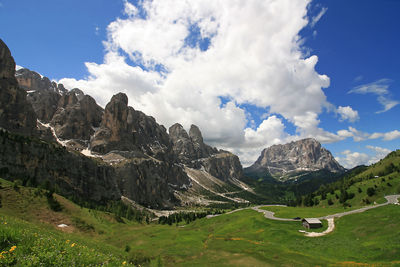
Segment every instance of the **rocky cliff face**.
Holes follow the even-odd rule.
[[[329,151],[322,147],[320,143],[314,139],[309,138],[282,145],[274,145],[263,150],[257,161],[251,166],[244,171],[249,172],[254,172],[263,173],[267,172],[277,179],[286,179],[299,173],[325,170],[336,173],[345,171],[345,169],[337,162]]]
[[[225,182],[227,182],[233,179],[240,179],[243,173],[242,165],[241,164],[239,158],[235,155],[229,152],[225,151],[221,151],[217,154],[215,154],[208,158],[202,160],[202,165],[206,171],[215,177]]]
[[[176,157],[182,163],[189,167],[198,169],[203,168],[207,172],[223,181],[228,181],[231,179],[237,179],[241,177],[242,173],[242,167],[238,157],[230,152],[224,151],[220,151],[205,144],[200,129],[195,125],[191,125],[189,135],[180,124],[176,123],[169,128],[169,135],[173,145],[173,151]]]
[[[69,91],[64,88],[63,84],[58,84],[55,82],[50,81],[47,77],[44,77],[39,74],[38,73],[25,68],[16,71],[15,75],[18,82],[21,88],[27,91],[52,91],[60,95],[63,95]]]
[[[199,128],[192,124],[189,134],[178,124],[171,126],[169,135],[163,125],[158,124],[154,118],[134,109],[128,105],[128,97],[121,93],[114,95],[104,110],[96,104],[95,100],[78,89],[67,91],[62,84],[55,83],[33,71],[22,69],[15,72],[15,63],[6,45],[0,41],[0,126],[8,131],[0,131],[0,175],[11,180],[20,178],[25,184],[36,185],[48,182],[63,195],[86,201],[104,202],[125,196],[145,206],[156,208],[170,208],[179,204],[175,195],[191,186],[191,181],[185,171],[185,165],[218,178],[213,180],[232,181],[242,176],[242,167],[237,156],[225,151],[220,151],[205,144]],[[83,155],[97,158],[89,158]]]
[[[57,137],[64,139],[75,139],[83,141],[88,141],[95,131],[100,125],[103,113],[103,109],[99,106],[98,106],[93,98],[75,89],[63,95],[59,100],[57,109],[52,118],[50,124],[54,127]]]
[[[0,114],[0,127],[8,130],[26,135],[32,135],[37,134],[36,129],[36,115],[28,101],[26,99],[26,92],[18,86],[18,82],[15,78],[15,63],[10,51],[3,41],[0,38]]]
[[[157,123],[153,117],[148,116],[141,112],[135,110],[128,105],[128,99],[125,94],[120,93],[113,96],[111,100],[106,107],[102,119],[100,128],[95,134],[91,142],[91,147],[92,151],[104,154],[114,150],[127,151],[140,151],[146,154],[162,160],[167,159],[171,148],[171,144],[165,128]]]
[[[21,88],[27,91],[27,99],[32,106],[40,122],[38,126],[41,130],[46,132],[42,136],[48,135],[45,139],[49,140],[52,134],[50,130],[42,125],[49,123],[50,126],[54,127],[54,131],[57,137],[62,140],[74,140],[82,145],[87,145],[96,128],[100,126],[103,110],[92,97],[86,95],[80,90],[76,88],[70,91],[66,90],[63,85],[52,82],[46,77],[44,77],[35,72],[28,69],[21,69],[16,72],[15,76]]]
[[[121,190],[122,195],[134,200],[141,204],[157,208],[172,208],[180,202],[175,198],[174,193],[175,190],[186,190],[190,184],[187,176],[183,171],[181,167],[164,161],[158,161],[148,157],[149,158],[136,158],[125,161],[121,164],[115,167],[119,186]]]
[[[42,185],[48,183],[62,195],[83,201],[93,201],[99,203],[105,204],[107,200],[116,200],[120,198],[120,191],[117,185],[115,174],[115,170],[110,166],[86,157],[77,153],[70,153],[66,148],[54,143],[50,143],[44,142],[38,139],[14,134],[0,130],[0,174],[2,178],[13,180],[19,179],[25,184],[32,186]]]
[[[91,97],[86,95],[78,89],[74,89],[69,92],[65,91],[62,86],[52,82],[36,73],[25,69],[18,71],[15,79],[15,64],[6,45],[0,41],[0,126],[8,131],[0,130],[0,176],[11,180],[20,179],[24,184],[37,185],[48,183],[60,193],[78,200],[105,203],[109,200],[119,199],[122,194],[143,205],[155,208],[169,208],[180,203],[174,196],[175,190],[185,190],[190,183],[189,179],[181,167],[159,154],[166,154],[172,146],[165,128],[157,124],[154,119],[127,106],[127,96],[122,94],[116,95],[109,104],[104,112]],[[65,139],[75,139],[88,142],[92,137],[94,146],[100,140],[103,147],[100,151],[106,153],[112,150],[128,149],[124,152],[97,155],[97,159],[89,158],[75,151],[71,151],[70,141],[61,141]],[[61,143],[46,142],[36,138],[43,138]],[[106,138],[102,138],[101,132],[107,132]],[[41,122],[37,123],[36,112]],[[14,133],[21,133],[27,136],[18,135]]]
[[[62,95],[66,94],[68,92],[62,84],[58,84],[50,81],[47,77],[43,77],[37,73],[28,69],[24,68],[24,69],[17,70],[15,76],[21,89],[23,89],[28,92],[27,99],[31,104],[38,118],[41,122],[48,123],[52,118],[54,114],[58,107],[58,102]]]

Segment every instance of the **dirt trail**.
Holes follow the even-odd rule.
[[[325,231],[318,233],[320,232],[308,232],[300,230],[300,232],[306,233],[305,234],[305,236],[310,237],[316,237],[323,236],[333,231],[335,227],[334,220],[333,216],[332,218],[327,218],[328,223],[328,227]]]

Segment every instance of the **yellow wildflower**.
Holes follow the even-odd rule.
[[[73,243],[72,242],[71,247],[73,247],[77,244]]]
[[[8,222],[4,222],[5,226],[7,223]]]
[[[126,265],[128,263],[125,261],[121,263],[123,264],[121,265]]]
[[[9,251],[9,252],[13,252],[16,248],[16,246],[12,246]]]

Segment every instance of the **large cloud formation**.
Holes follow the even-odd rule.
[[[302,45],[303,41],[299,31],[317,19],[308,17],[307,10],[310,0],[266,0],[262,1],[236,0],[229,1],[217,0],[188,1],[166,0],[142,0],[135,6],[126,0],[123,18],[118,18],[107,27],[108,38],[104,43],[106,51],[103,64],[85,63],[89,74],[84,80],[66,79],[59,80],[68,88],[78,87],[94,97],[101,105],[105,105],[114,93],[125,92],[129,97],[130,105],[151,115],[167,127],[178,121],[187,128],[193,123],[200,127],[207,142],[231,150],[239,155],[243,164],[248,165],[256,159],[262,148],[270,145],[304,137],[312,136],[323,142],[334,142],[351,136],[354,132],[346,130],[331,133],[319,128],[318,116],[324,109],[335,111],[343,120],[356,121],[359,115],[349,107],[342,107],[338,109],[328,102],[323,91],[330,83],[329,77],[317,73],[315,69],[318,59],[316,55],[307,56]],[[266,109],[268,116],[264,118],[258,126],[248,127],[252,114],[243,106],[253,106]],[[284,123],[278,114],[296,127],[297,135],[286,134]]]
[[[368,146],[365,147],[374,152],[370,155],[365,153],[355,152],[349,151],[351,150],[346,150],[340,153],[342,155],[340,156],[335,159],[342,165],[347,168],[351,168],[355,166],[362,165],[369,165],[374,163],[387,156],[391,151],[391,150],[385,148],[374,146],[366,145]]]

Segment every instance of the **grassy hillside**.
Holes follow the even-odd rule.
[[[34,266],[41,264],[48,266],[93,266],[103,264],[107,266],[122,266],[130,264],[137,264],[155,266],[229,266],[304,265],[327,265],[337,263],[348,263],[399,264],[400,246],[400,207],[395,205],[386,206],[360,214],[346,216],[336,220],[337,229],[331,234],[317,238],[309,238],[298,232],[302,227],[300,222],[282,222],[265,219],[261,214],[249,209],[208,219],[199,219],[189,224],[161,225],[155,222],[149,224],[129,221],[109,213],[82,208],[56,194],[55,197],[62,207],[61,211],[56,212],[50,209],[46,196],[38,194],[35,188],[16,187],[3,180],[0,192],[2,198],[0,212],[0,239],[1,265]],[[60,223],[68,224],[69,228],[57,228]],[[301,214],[301,210],[293,210],[294,214]],[[319,210],[326,210],[320,206]]]
[[[316,192],[306,195],[302,200],[302,206],[337,207],[358,207],[375,203],[381,203],[385,202],[384,196],[387,195],[400,193],[400,149],[391,153],[383,159],[376,163],[368,167],[364,167],[358,168],[346,174],[343,178],[336,182],[328,185],[321,186]]]

